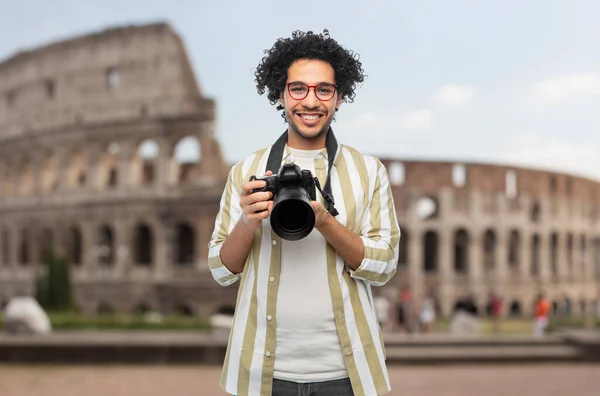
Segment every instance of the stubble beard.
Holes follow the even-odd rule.
[[[303,133],[296,123],[293,120],[293,114],[287,114],[286,116],[288,120],[288,124],[295,133],[300,137],[305,140],[310,141],[317,140],[328,132],[331,124],[332,120],[330,120],[314,135],[310,135]]]

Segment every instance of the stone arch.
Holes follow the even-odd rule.
[[[555,276],[559,275],[558,274],[558,250],[559,238],[558,233],[554,232],[551,234],[550,243],[550,255],[551,273]]]
[[[44,155],[42,162],[42,166],[40,170],[40,174],[41,188],[43,193],[47,194],[55,192],[58,188],[58,159],[56,153],[52,150],[48,150]]]
[[[113,265],[115,262],[115,239],[113,229],[109,226],[105,225],[100,228],[98,232],[97,247],[97,255],[99,263],[105,265]]]
[[[456,273],[463,274],[468,272],[469,264],[469,235],[466,230],[461,228],[457,230],[454,235],[454,270]]]
[[[153,264],[153,250],[154,244],[153,235],[152,231],[148,225],[144,223],[141,223],[136,226],[135,232],[134,245],[135,263],[139,265],[149,266]]]
[[[76,188],[84,186],[86,182],[87,166],[87,162],[86,157],[84,151],[80,148],[76,148],[70,152],[68,162],[67,184],[69,188]]]
[[[416,209],[417,215],[420,220],[424,220],[435,219],[439,217],[439,203],[437,198],[433,196],[423,196],[417,200],[416,205]]]
[[[509,307],[509,311],[508,313],[510,317],[520,317],[523,315],[521,302],[517,300],[513,300],[510,305]]]
[[[430,230],[424,234],[423,239],[424,239],[423,246],[423,260],[424,258],[423,266],[425,273],[434,273],[438,271],[438,235],[436,231]]]
[[[68,249],[68,253],[67,255],[70,262],[73,265],[79,266],[83,263],[83,259],[82,255],[83,247],[82,234],[79,228],[75,226],[69,229],[68,234],[68,244],[67,242]]]
[[[175,169],[176,179],[178,183],[190,182],[195,179],[194,171],[196,167],[200,162],[202,157],[201,152],[201,147],[199,139],[191,134],[180,139],[175,143],[173,153],[173,158],[175,165]]]
[[[520,264],[521,240],[519,231],[515,229],[511,230],[509,235],[508,254],[508,260],[509,268],[514,270],[518,268]]]
[[[156,181],[157,164],[160,152],[160,147],[156,140],[151,138],[146,138],[138,144],[132,163],[133,171],[133,179],[137,185],[151,185]]]
[[[19,190],[18,188],[19,195],[23,195],[28,196],[33,194],[34,184],[34,171],[32,161],[29,157],[25,157],[22,161],[19,168]]]
[[[535,276],[539,275],[540,271],[540,244],[541,244],[540,240],[540,236],[536,233],[531,236],[531,262],[530,273]]]
[[[30,236],[29,230],[26,228],[21,230],[20,240],[19,247],[19,264],[26,265],[30,264]]]
[[[176,264],[193,264],[195,260],[196,248],[196,240],[194,228],[188,224],[183,222],[176,225],[176,250],[175,248],[176,255]]]
[[[114,188],[118,186],[119,178],[118,162],[120,150],[120,145],[116,142],[112,142],[106,145],[101,155],[99,165],[98,163],[99,171],[99,186],[103,188]]]
[[[490,228],[484,232],[483,244],[484,262],[484,268],[487,270],[491,270],[495,268],[496,262],[496,235],[494,230]]]
[[[408,250],[410,245],[409,240],[410,236],[408,232],[405,228],[401,226],[400,229],[401,235],[400,239],[399,254],[399,266],[408,266],[409,254]]]

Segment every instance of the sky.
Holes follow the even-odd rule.
[[[271,144],[287,127],[266,96],[257,95],[253,72],[266,50],[280,37],[289,37],[294,30],[321,32],[325,27],[341,45],[359,54],[367,79],[357,90],[354,103],[343,103],[332,126],[339,141],[367,153],[387,158],[495,163],[546,169],[600,179],[600,23],[600,2],[539,0],[517,1],[360,1],[356,0],[287,2],[258,0],[138,1],[0,0],[0,59],[5,59],[19,50],[36,47],[54,41],[119,25],[167,21],[183,39],[203,94],[217,102],[217,136],[227,160],[232,163],[242,159],[252,151]]]

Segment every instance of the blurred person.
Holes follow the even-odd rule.
[[[551,312],[551,305],[549,301],[545,298],[543,293],[540,293],[537,298],[535,303],[534,310],[534,335],[537,337],[542,337],[545,333],[545,331],[548,325],[550,312]]]
[[[290,38],[279,38],[260,61],[255,74],[259,95],[268,92],[269,102],[282,112],[287,128],[274,144],[253,153],[233,166],[226,182],[209,247],[209,264],[212,275],[219,284],[226,286],[240,280],[236,312],[220,380],[221,387],[228,393],[238,395],[297,395],[309,388],[317,394],[344,396],[358,394],[370,396],[387,394],[391,389],[384,354],[384,347],[377,324],[377,315],[372,305],[371,286],[385,285],[396,272],[400,233],[387,171],[379,159],[337,142],[330,125],[341,104],[354,100],[356,84],[363,81],[363,68],[356,55],[339,44],[325,31],[321,34],[295,31]],[[302,169],[316,173],[323,190],[311,203],[315,218],[313,231],[302,240],[290,241],[275,234],[269,221],[274,205],[272,192],[254,190],[266,188],[263,180],[248,181],[252,175],[272,176],[283,163],[293,163]]]
[[[390,310],[392,305],[389,299],[384,295],[379,295],[374,298],[374,306],[380,327],[384,330],[387,330],[390,320]]]
[[[500,329],[502,314],[503,305],[502,300],[497,294],[492,294],[490,306],[490,314],[492,318],[492,329],[493,333],[499,333]]]
[[[420,317],[421,328],[423,332],[430,332],[434,324],[436,317],[434,302],[431,297],[428,297],[423,300]]]

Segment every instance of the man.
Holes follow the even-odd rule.
[[[381,395],[390,391],[383,342],[374,307],[370,286],[384,285],[396,272],[400,233],[386,170],[377,158],[365,155],[348,146],[338,145],[330,125],[342,102],[353,101],[356,84],[363,81],[363,70],[359,60],[325,33],[321,34],[294,32],[291,38],[278,40],[261,61],[255,73],[258,91],[261,95],[268,91],[268,100],[281,111],[288,128],[275,144],[255,152],[232,167],[226,184],[209,247],[209,264],[213,276],[220,285],[229,285],[240,280],[236,310],[220,382],[226,392],[240,396],[277,395]],[[249,181],[252,175],[273,175],[285,163],[293,163],[317,176],[323,189],[311,203],[315,216],[313,232],[301,240],[291,241],[281,238],[272,230],[269,219],[273,207],[272,194],[264,191],[252,192],[265,186],[264,180]],[[268,162],[274,158],[277,166],[267,169]]]

